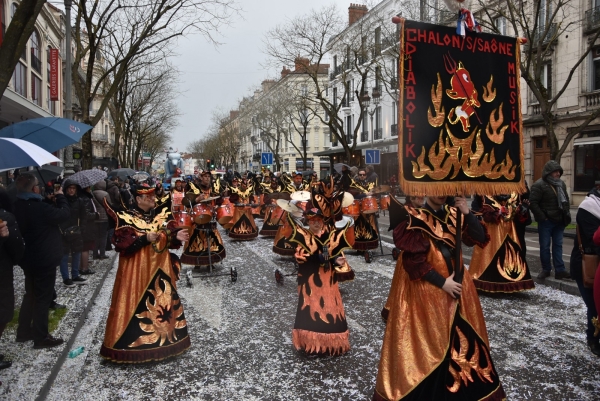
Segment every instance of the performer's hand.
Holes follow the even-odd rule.
[[[184,242],[188,241],[190,236],[188,230],[181,230],[177,232],[176,237],[177,240]]]
[[[310,255],[307,251],[304,250],[304,248],[299,247],[294,255],[299,264],[305,262]]]
[[[469,206],[468,208],[467,203],[466,198],[465,198],[461,196],[457,196],[456,198],[455,196],[455,207],[459,209],[464,215],[466,215],[470,213]]]
[[[9,230],[7,224],[7,222],[3,221],[1,221],[0,224],[0,237],[8,237],[9,235]]]
[[[462,289],[462,285],[461,284],[454,281],[454,273],[453,273],[447,278],[446,278],[445,282],[442,288],[442,289],[455,299],[460,297]]]
[[[342,266],[346,264],[346,258],[342,256],[335,258],[335,263],[340,266]]]
[[[148,232],[146,235],[147,240],[152,243],[153,242],[154,242],[158,239],[159,235],[157,232]]]

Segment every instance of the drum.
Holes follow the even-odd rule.
[[[195,224],[204,224],[210,222],[212,219],[212,206],[208,203],[197,203],[193,208],[192,213]]]
[[[217,208],[217,221],[222,225],[228,224],[233,216],[233,206],[229,203],[225,204],[224,204]]]
[[[222,200],[221,206],[229,205],[231,204],[230,199],[229,197],[223,197]]]
[[[346,215],[354,217],[358,217],[360,213],[360,201],[356,199],[348,206],[342,208],[342,211],[343,215]]]
[[[173,204],[172,207],[172,213],[181,212],[185,211],[185,208],[183,204]]]
[[[360,212],[364,214],[370,214],[378,212],[379,208],[377,202],[375,198],[371,196],[364,197],[366,198],[361,199],[360,208]]]
[[[184,227],[190,229],[194,228],[193,227],[193,220],[192,215],[186,212],[174,212],[173,214],[174,220],[176,223],[178,228],[182,228]]]
[[[379,205],[381,210],[387,210],[389,206],[390,202],[390,195],[382,195],[380,199]]]
[[[270,217],[270,221],[274,223],[276,223],[280,221],[282,217],[284,211],[281,207],[277,206],[272,212]]]

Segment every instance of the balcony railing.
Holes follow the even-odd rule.
[[[252,159],[254,161],[260,161],[261,159],[261,153],[257,152],[258,153],[254,153]]]
[[[374,131],[374,140],[382,139],[382,128],[376,128]]]
[[[594,109],[596,109],[600,107],[600,91],[596,92],[584,93],[583,96],[585,101],[585,105],[587,110]]]
[[[585,29],[586,31],[590,31],[600,27],[600,6],[596,7],[586,11],[585,16]]]
[[[391,91],[392,90],[397,90],[399,89],[398,80],[397,78],[391,78],[389,83]]]
[[[360,138],[361,142],[367,142],[369,137],[368,131],[362,131],[361,134]]]
[[[397,124],[392,124],[390,128],[391,137],[392,136],[398,136],[398,129]]]
[[[103,134],[92,134],[92,139],[93,141],[102,142],[108,142],[108,136]]]
[[[31,56],[31,65],[34,70],[41,74],[41,61],[32,51]]]

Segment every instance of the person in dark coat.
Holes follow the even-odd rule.
[[[56,268],[59,264],[63,256],[62,243],[62,236],[59,228],[60,224],[69,220],[70,210],[66,199],[60,187],[55,193],[55,206],[43,202],[37,179],[33,174],[23,173],[17,180],[17,201],[14,206],[15,216],[25,242],[25,253],[20,265],[24,271],[25,279],[25,292],[20,311],[17,332],[17,342],[23,342],[34,339],[34,348],[44,348],[57,346],[63,343],[62,339],[51,336],[48,330],[48,312],[53,299],[56,276]]]
[[[541,178],[532,185],[530,197],[530,208],[538,225],[540,248],[540,258],[543,270],[538,274],[538,279],[543,279],[551,275],[552,265],[554,265],[556,279],[571,278],[566,270],[562,255],[563,234],[566,226],[570,221],[570,203],[565,182],[560,179],[564,171],[558,162],[550,160],[544,166]]]
[[[579,291],[586,306],[586,336],[587,344],[591,352],[596,356],[600,356],[600,345],[598,336],[594,336],[595,328],[591,320],[597,316],[593,293],[593,289],[585,287],[583,283],[582,264],[582,256],[579,247],[579,238],[580,236],[582,246],[586,254],[600,254],[600,248],[594,244],[593,237],[595,232],[600,226],[600,184],[592,190],[579,206],[576,216],[577,229],[579,234],[575,239],[570,258],[570,275],[576,281]]]
[[[93,256],[94,259],[107,259],[106,251],[107,243],[108,221],[108,217],[104,205],[105,198],[110,205],[108,193],[106,191],[106,181],[101,181],[94,185],[93,196],[93,201],[98,213],[98,218],[95,222],[96,226],[96,245]]]
[[[83,245],[81,257],[80,272],[81,275],[86,275],[93,274],[96,273],[89,268],[89,263],[90,251],[93,252],[96,247],[97,226],[96,222],[99,218],[99,213],[97,205],[94,202],[94,197],[91,191],[91,187],[87,187],[78,191],[78,195],[82,199],[85,206],[87,222],[82,228],[82,235]]]
[[[72,287],[76,284],[86,284],[86,279],[80,276],[79,270],[83,248],[83,233],[88,222],[88,213],[83,199],[78,196],[78,185],[66,181],[64,186],[65,194],[70,210],[70,218],[61,225],[61,230],[64,234],[71,227],[79,227],[79,233],[69,237],[63,236],[63,256],[60,265],[60,272],[62,276],[64,285],[68,287]],[[69,255],[71,258],[71,279],[69,276]]]
[[[20,262],[24,252],[24,243],[18,226],[15,218],[12,212],[12,202],[4,189],[0,190],[0,296],[0,338],[6,326],[12,319],[14,312],[14,303],[13,266]],[[4,356],[0,354],[0,369],[4,369],[10,367],[12,362],[4,360]]]

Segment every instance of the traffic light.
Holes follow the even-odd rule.
[[[210,162],[210,168],[213,169],[215,168],[214,159],[211,159]]]
[[[206,169],[210,169],[211,163],[211,159],[206,159]]]

